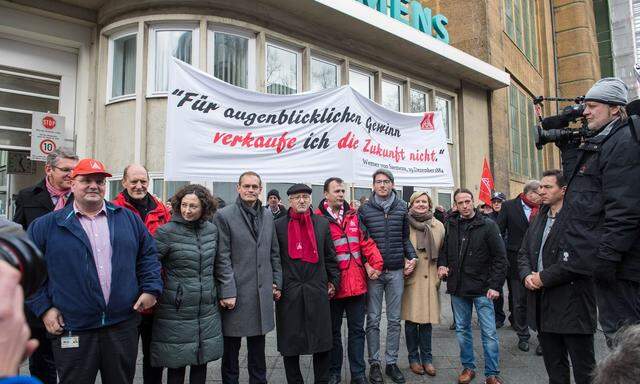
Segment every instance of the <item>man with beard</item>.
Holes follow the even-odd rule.
[[[329,375],[330,361],[330,352],[332,348],[331,314],[329,301],[340,288],[340,275],[337,265],[336,254],[327,219],[322,216],[314,215],[310,209],[312,188],[304,184],[296,184],[288,189],[290,207],[288,215],[277,220],[275,224],[283,273],[282,296],[276,306],[277,336],[278,351],[282,354],[288,384],[300,384],[304,383],[300,368],[299,356],[313,354],[314,383],[327,383]]]

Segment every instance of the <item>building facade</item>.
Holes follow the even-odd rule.
[[[82,156],[93,156],[105,162],[114,175],[108,186],[111,197],[118,192],[123,167],[132,161],[144,164],[150,170],[152,192],[165,200],[180,186],[189,182],[204,183],[225,200],[235,199],[235,184],[204,180],[165,181],[163,177],[167,73],[168,60],[172,55],[230,83],[260,92],[288,94],[349,84],[359,92],[390,109],[406,112],[442,110],[451,154],[455,184],[478,192],[483,158],[489,159],[498,190],[516,195],[526,180],[538,177],[542,169],[559,166],[559,155],[551,144],[539,152],[533,144],[534,109],[532,99],[538,95],[570,97],[584,93],[600,75],[593,9],[591,1],[503,0],[235,0],[172,1],[168,0],[73,0],[57,1],[15,0],[0,3],[0,214],[10,214],[12,193],[42,178],[43,163],[34,162],[34,173],[15,174],[10,161],[29,146],[30,114],[34,111],[58,113],[66,116],[66,140]],[[449,207],[452,189],[430,189],[436,203]],[[351,199],[370,194],[370,185],[351,185]],[[285,191],[287,185],[266,180],[265,191],[274,188]],[[544,114],[553,114],[558,105],[545,102]],[[313,185],[315,202],[322,196],[322,186]],[[400,194],[410,194],[412,186],[397,186]]]

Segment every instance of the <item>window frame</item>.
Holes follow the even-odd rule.
[[[109,35],[108,38],[107,79],[106,94],[106,99],[105,104],[108,104],[121,101],[136,99],[137,88],[135,85],[133,93],[112,97],[113,85],[113,75],[114,53],[114,44],[116,40],[131,36],[135,36],[136,42],[136,50],[138,49],[139,39],[137,28],[126,28],[128,29]],[[135,70],[135,75],[134,82],[138,81],[137,80],[138,73],[137,69],[139,64],[136,59]]]
[[[313,61],[316,60],[322,62],[326,64],[334,65],[336,68],[336,84],[335,88],[338,88],[342,86],[342,80],[341,76],[342,68],[342,64],[339,60],[327,58],[326,56],[322,55],[312,52],[309,61],[309,70],[311,78],[309,84],[309,90],[313,92],[330,89],[335,89],[333,88],[328,88],[316,90],[312,89],[313,78],[312,73],[312,69]]]
[[[503,0],[503,31],[534,68],[539,69],[538,22],[537,23],[538,16],[535,0]],[[509,18],[512,24],[512,30],[509,30]],[[519,14],[516,14],[516,3],[517,3]],[[518,27],[520,30],[520,36],[517,35]],[[527,27],[525,18],[530,23]],[[527,49],[528,42],[530,49]]]
[[[247,80],[247,90],[257,91],[257,78],[255,69],[257,66],[257,44],[256,33],[252,31],[225,25],[213,24],[209,24],[207,30],[207,42],[206,47],[207,71],[211,76],[215,77],[215,33],[221,33],[248,39],[247,65],[248,69]],[[266,71],[266,60],[265,62],[265,73]]]
[[[348,70],[349,76],[349,81],[347,85],[351,86],[351,71],[361,75],[365,76],[369,78],[369,96],[362,95],[372,101],[375,101],[375,72],[366,69],[358,66],[349,66]],[[357,92],[357,90],[353,89]]]
[[[281,95],[279,94],[273,94],[268,92],[267,88],[268,52],[270,46],[287,51],[296,55],[296,92],[291,95],[303,93],[303,49],[294,45],[272,39],[267,39],[264,46],[264,94]]]
[[[535,148],[533,126],[536,122],[535,110],[528,104],[532,102],[533,98],[529,92],[515,83],[511,83],[509,87],[509,97],[507,98],[509,114],[509,141],[510,145],[509,150],[509,172],[511,180],[522,181],[529,179],[538,179],[544,168],[544,163],[543,152]],[[519,144],[519,154],[514,163],[514,152],[513,148],[514,144]],[[515,130],[512,124],[514,121],[518,126]],[[514,132],[518,132],[518,138],[513,137]],[[517,100],[512,101],[512,93]],[[527,144],[526,148],[521,147],[523,143]]]
[[[398,87],[399,105],[399,110],[395,111],[403,114],[405,104],[404,95],[404,90],[405,84],[403,81],[397,80],[387,77],[383,77],[381,80],[380,93],[380,97],[381,105],[383,105],[384,93],[384,83],[391,84]]]
[[[448,125],[446,128],[446,140],[448,144],[453,144],[453,111],[454,99],[452,96],[437,92],[435,95],[434,100],[434,111],[437,111],[436,101],[439,99],[445,100],[448,104],[447,113],[447,117]]]
[[[410,84],[412,85],[409,88],[409,94],[408,109],[409,113],[421,113],[428,112],[430,109],[430,97],[431,99],[430,91],[414,84]],[[412,93],[413,91],[418,92],[424,95],[425,95],[425,111],[423,111],[415,112],[411,110],[412,102]]]
[[[199,67],[199,49],[200,43],[199,30],[200,32],[199,24],[195,22],[160,22],[149,25],[148,32],[147,76],[146,98],[163,97],[167,97],[169,90],[163,91],[156,91],[156,32],[169,31],[192,32],[191,63],[188,63],[195,67]]]

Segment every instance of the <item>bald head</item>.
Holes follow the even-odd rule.
[[[146,197],[149,183],[149,177],[147,169],[141,165],[137,164],[131,164],[124,168],[123,175],[122,184],[131,198],[136,199],[142,199]]]

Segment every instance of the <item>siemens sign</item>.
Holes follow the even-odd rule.
[[[449,23],[445,15],[437,14],[433,16],[430,8],[423,7],[419,1],[401,0],[354,0],[374,9],[406,24],[445,43],[449,44],[449,34],[445,27]]]

